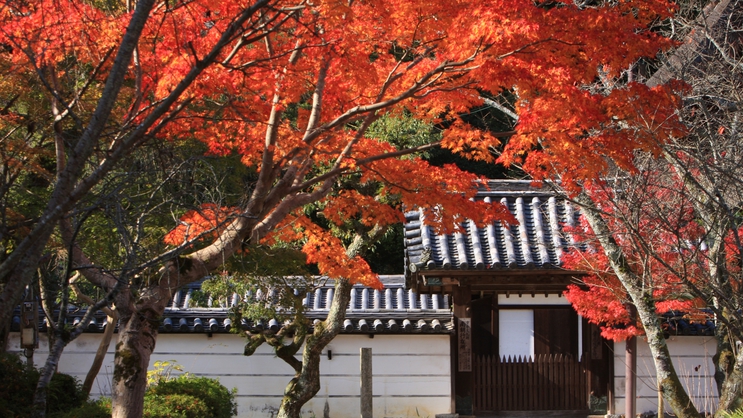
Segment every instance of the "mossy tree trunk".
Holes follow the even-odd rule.
[[[294,377],[286,387],[278,413],[276,418],[300,418],[302,407],[320,391],[320,362],[322,351],[340,331],[345,318],[345,312],[349,302],[352,285],[348,280],[338,280],[335,285],[335,290],[327,319],[315,325],[313,333],[307,337],[302,354],[301,364]]]
[[[119,316],[119,337],[116,346],[113,377],[112,418],[142,418],[145,391],[147,384],[147,372],[151,356],[154,351],[160,323],[165,309],[178,287],[177,284],[169,285],[168,279],[162,278],[159,283],[142,287],[139,293],[134,293],[129,289],[122,290],[116,299],[116,306]]]
[[[300,418],[302,407],[320,391],[320,362],[322,351],[338,334],[342,328],[350,298],[351,291],[353,284],[344,279],[336,280],[334,292],[327,318],[323,321],[315,325],[313,333],[307,337],[303,348],[301,364],[294,363],[295,375],[285,389],[284,395],[276,418]],[[346,250],[346,254],[350,258],[360,255],[386,232],[387,228],[376,225],[369,233],[358,232]]]
[[[720,397],[717,411],[714,417],[719,418],[728,417],[727,413],[733,411],[743,408],[743,350],[739,350],[736,356],[729,344],[725,344],[722,348],[718,343],[718,351],[715,355],[715,378],[718,383]]]
[[[659,318],[656,312],[652,289],[644,286],[641,278],[636,275],[628,261],[622,249],[615,240],[604,218],[590,197],[583,193],[576,197],[576,201],[583,209],[583,214],[587,220],[609,260],[613,271],[623,286],[632,302],[636,307],[640,321],[645,331],[647,340],[653,359],[656,371],[658,384],[665,402],[678,417],[687,418],[697,418],[701,416],[691,401],[677,374],[668,349]]]
[[[312,333],[307,336],[308,323],[304,315],[296,315],[291,323],[283,328],[275,335],[268,332],[250,335],[243,354],[248,356],[253,354],[258,347],[265,342],[272,346],[276,355],[292,367],[295,371],[295,375],[287,385],[276,418],[301,418],[301,408],[320,391],[321,386],[320,379],[320,364],[322,352],[342,329],[353,285],[349,280],[339,279],[335,282],[333,298],[330,305],[327,318],[323,321],[316,323]],[[350,258],[360,255],[374,243],[383,236],[388,228],[377,225],[368,232],[357,232],[352,242],[346,249],[346,254]],[[284,339],[289,335],[293,335],[293,342],[285,344]],[[302,357],[301,361],[294,356],[302,348]]]

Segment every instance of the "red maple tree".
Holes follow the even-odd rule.
[[[680,133],[674,112],[678,102],[671,89],[632,83],[604,92],[585,87],[600,79],[611,83],[641,56],[651,56],[672,43],[646,29],[651,22],[668,16],[674,8],[667,0],[601,2],[599,6],[581,7],[570,2],[397,0],[323,1],[284,0],[155,2],[151,0],[102,7],[95,2],[44,0],[30,3],[3,2],[0,11],[0,60],[10,73],[33,79],[44,93],[44,111],[37,113],[37,124],[51,127],[57,159],[57,180],[47,206],[38,215],[39,222],[1,262],[0,277],[6,285],[0,298],[7,319],[56,225],[101,179],[143,143],[188,137],[203,141],[213,155],[240,154],[242,162],[259,174],[247,190],[241,206],[218,212],[216,206],[185,215],[193,221],[171,232],[167,241],[175,245],[162,270],[138,273],[160,277],[136,299],[127,290],[116,295],[121,321],[119,350],[130,354],[117,357],[114,387],[114,416],[141,415],[144,375],[157,333],[156,324],[174,290],[215,270],[246,243],[275,238],[305,240],[304,249],[324,274],[378,286],[378,281],[360,259],[346,255],[339,242],[305,220],[299,211],[306,204],[325,200],[330,221],[360,216],[365,224],[385,224],[398,220],[377,201],[332,191],[342,176],[359,176],[361,182],[382,184],[381,196],[389,195],[406,207],[421,207],[438,229],[453,229],[466,218],[483,223],[503,218],[505,210],[473,201],[477,178],[451,166],[433,167],[418,158],[401,158],[438,145],[476,160],[519,165],[536,179],[560,174],[567,185],[603,176],[611,159],[620,168],[631,169],[634,150],[653,151],[670,135]],[[520,123],[504,148],[498,136],[461,122],[459,115],[506,90],[513,96]],[[400,146],[366,133],[377,118],[405,114],[444,128],[441,139],[415,146]],[[115,289],[118,281],[104,269],[84,269],[87,279],[105,289]],[[216,238],[206,242],[191,233],[214,223]],[[18,126],[8,112],[0,117],[3,133]],[[9,95],[26,90],[26,84],[6,85]],[[76,265],[92,265],[82,252],[75,252]],[[77,133],[74,142],[64,137],[65,128]]]
[[[670,312],[684,316],[687,320],[707,322],[706,301],[689,291],[687,284],[704,285],[709,279],[707,257],[706,232],[695,219],[697,214],[691,203],[684,195],[684,191],[675,175],[655,171],[640,174],[646,181],[618,191],[607,186],[592,188],[591,195],[594,202],[603,202],[599,207],[606,219],[613,238],[622,249],[630,267],[654,301],[656,315],[663,315]],[[570,285],[564,294],[579,314],[600,326],[604,337],[616,341],[645,334],[639,319],[632,319],[627,305],[630,301],[625,288],[617,277],[606,254],[601,248],[584,218],[581,225],[570,230],[576,241],[589,246],[584,249],[574,248],[564,256],[565,268],[587,272],[580,285]],[[729,236],[728,264],[731,271],[736,271],[737,251]],[[650,179],[669,180],[671,176],[670,183],[659,183]]]

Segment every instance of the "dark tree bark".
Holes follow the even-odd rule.
[[[154,350],[160,321],[160,317],[149,303],[143,303],[134,310],[122,310],[120,318],[119,340],[116,346],[116,354],[114,364],[112,410],[112,418],[142,417],[143,412],[144,397],[147,383],[146,377],[151,355]]]

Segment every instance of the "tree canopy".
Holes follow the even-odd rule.
[[[0,2],[0,63],[5,75],[0,85],[0,113],[5,181],[2,198],[5,252],[0,263],[0,319],[7,322],[57,226],[75,269],[110,295],[121,315],[121,339],[114,380],[114,415],[137,416],[142,410],[121,408],[121,399],[143,391],[142,377],[157,334],[155,323],[176,288],[220,269],[226,260],[253,243],[300,241],[308,258],[324,274],[374,286],[380,283],[362,258],[344,250],[343,241],[331,233],[332,227],[352,220],[365,228],[400,221],[399,207],[421,207],[428,221],[443,230],[455,229],[465,218],[484,223],[506,218],[504,208],[473,201],[478,178],[451,165],[435,167],[415,155],[439,146],[471,160],[517,166],[535,179],[561,177],[569,187],[599,178],[615,166],[632,171],[635,151],[659,152],[659,145],[682,129],[676,118],[677,98],[670,86],[650,87],[627,79],[627,69],[641,57],[652,56],[673,43],[647,27],[671,14],[674,6],[667,0],[586,2],[377,0],[349,1],[260,0],[248,1],[95,1],[45,0],[34,2]],[[227,204],[205,201],[184,215],[165,240],[171,246],[146,259],[131,258],[128,269],[112,272],[80,244],[69,217],[108,175],[127,165],[134,152],[146,144],[184,139],[200,140],[214,157],[236,156],[254,175],[243,178],[241,198]],[[519,120],[504,146],[499,135],[462,119],[484,101],[505,96]],[[442,128],[441,135],[393,140],[370,129],[378,119],[407,117]],[[43,175],[48,184],[44,195],[19,215],[10,200],[27,192],[17,178],[19,172]],[[320,204],[325,223],[315,223],[303,210],[309,204]],[[347,177],[373,191],[343,187]]]

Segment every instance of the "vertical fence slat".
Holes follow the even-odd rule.
[[[496,355],[474,356],[473,362],[474,370],[473,405],[476,411],[542,410],[587,410],[588,394],[588,384],[584,362],[569,355],[557,354],[555,355],[537,355],[533,357],[510,356],[502,358]]]
[[[495,380],[498,360],[497,361],[497,356],[490,356],[489,359],[488,384],[488,400],[489,410],[495,410],[496,406],[495,402],[496,390]]]

